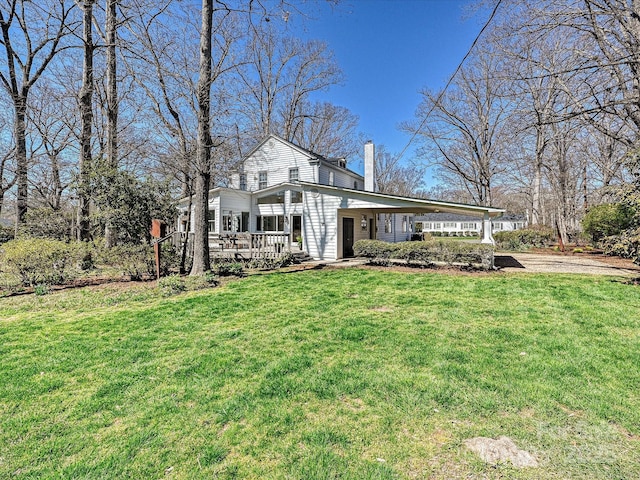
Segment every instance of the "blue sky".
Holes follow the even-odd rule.
[[[360,117],[360,130],[377,144],[384,144],[391,153],[400,153],[410,139],[409,135],[399,131],[398,126],[401,122],[412,119],[420,100],[419,90],[425,87],[436,90],[441,89],[466,53],[482,26],[483,18],[468,15],[469,0],[342,0],[338,7],[332,8],[323,2],[318,8],[319,15],[305,26],[307,37],[327,41],[346,77],[345,83],[319,95],[318,98],[347,108]],[[404,156],[405,161],[416,159],[413,145]],[[359,170],[354,161],[350,167]]]

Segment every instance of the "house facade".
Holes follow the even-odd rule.
[[[482,232],[482,222],[475,216],[461,214],[443,213],[430,213],[414,217],[416,232],[429,233],[436,236],[480,236]],[[505,215],[491,219],[491,225],[492,233],[503,231],[511,231],[525,228],[527,224],[524,216],[514,215]]]
[[[414,231],[416,215],[442,211],[473,215],[481,225],[490,225],[491,219],[504,213],[500,209],[387,195],[375,192],[374,181],[374,147],[372,143],[365,144],[365,176],[351,171],[343,158],[325,158],[271,134],[257,145],[245,158],[229,180],[229,186],[211,189],[209,193],[209,219],[210,247],[214,250],[222,238],[229,238],[241,234],[278,236],[288,249],[296,246],[315,259],[334,260],[352,256],[354,242],[361,239],[375,239],[393,242],[408,241]],[[185,233],[190,231],[190,198],[179,201],[180,214],[176,226],[178,231]],[[491,228],[484,230],[482,242],[492,243]]]

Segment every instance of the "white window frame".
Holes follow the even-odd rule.
[[[261,190],[268,187],[268,172],[266,171],[261,171],[259,172],[258,173],[258,189]]]

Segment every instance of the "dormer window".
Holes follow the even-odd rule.
[[[299,170],[296,166],[296,168],[290,168],[289,171],[289,182],[294,183],[299,181]]]

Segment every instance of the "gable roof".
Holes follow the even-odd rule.
[[[307,157],[311,161],[318,161],[329,167],[345,171],[361,179],[365,178],[356,172],[346,167],[339,165],[339,160],[343,160],[341,157],[331,158],[327,158],[312,151],[286,140],[275,134],[269,134],[254,147],[249,153],[245,155],[242,161],[246,160],[258,151],[270,140],[276,140],[292,148]]]

